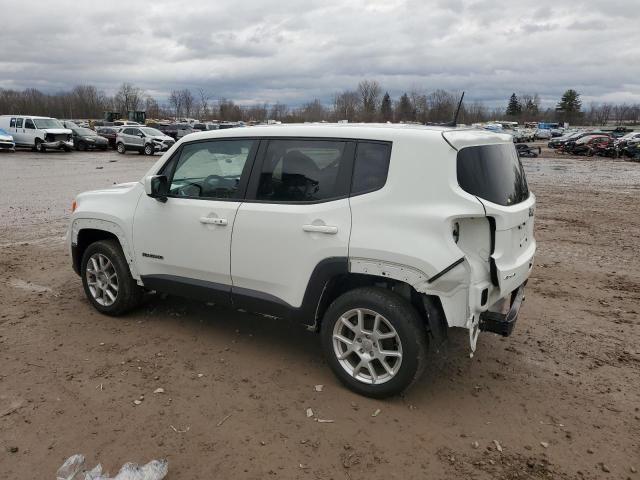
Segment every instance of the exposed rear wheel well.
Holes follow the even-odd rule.
[[[394,292],[409,301],[419,313],[424,320],[426,329],[438,340],[444,340],[448,327],[439,297],[421,294],[407,283],[386,277],[363,274],[349,273],[334,277],[327,283],[321,297],[315,317],[321,322],[326,311],[334,300],[350,290],[362,287],[374,287],[383,288]]]
[[[117,236],[113,233],[97,229],[81,229],[78,234],[77,242],[73,257],[73,265],[74,269],[78,274],[80,271],[81,263],[84,253],[89,246],[90,245],[98,241],[112,239],[119,243]]]

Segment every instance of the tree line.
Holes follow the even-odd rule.
[[[410,90],[393,99],[376,80],[362,80],[355,88],[334,93],[330,104],[323,104],[318,98],[294,107],[279,102],[248,105],[240,105],[228,98],[217,98],[210,92],[201,88],[194,91],[187,89],[172,90],[162,103],[140,88],[124,82],[113,96],[109,96],[92,85],[79,85],[66,92],[48,93],[32,88],[22,90],[0,89],[0,114],[26,114],[50,116],[58,118],[101,119],[105,111],[120,112],[124,118],[128,111],[145,110],[148,118],[164,119],[196,118],[201,120],[306,122],[311,121],[392,122],[438,123],[452,120],[460,98],[460,93],[439,89],[432,91]],[[556,107],[542,109],[538,93],[513,93],[504,107],[489,107],[478,101],[464,102],[457,122],[468,124],[502,119],[522,122],[531,121],[566,121],[572,124],[603,125],[610,121],[617,124],[636,123],[640,120],[640,104],[592,103],[584,108],[578,92],[570,88],[562,96]]]

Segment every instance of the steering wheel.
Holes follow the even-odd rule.
[[[214,180],[224,180],[225,178],[225,177],[218,175],[213,174],[208,176],[204,179],[203,183],[208,184],[210,183]]]

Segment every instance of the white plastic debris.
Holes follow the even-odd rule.
[[[125,463],[115,477],[109,477],[108,474],[103,474],[101,464],[96,465],[92,470],[86,470],[85,457],[80,454],[76,454],[69,457],[58,470],[56,474],[56,480],[160,480],[164,479],[168,472],[168,462],[165,460],[153,460],[143,466],[133,463]]]

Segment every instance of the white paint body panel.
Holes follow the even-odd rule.
[[[456,162],[457,150],[468,146],[512,143],[511,137],[480,130],[455,130],[431,127],[388,125],[286,125],[217,130],[191,134],[178,142],[158,160],[145,177],[156,174],[181,143],[209,139],[248,137],[254,138],[273,137],[341,138],[388,141],[393,143],[388,179],[384,187],[376,192],[318,204],[283,204],[248,202],[224,202],[170,198],[165,205],[146,196],[142,182],[79,195],[77,211],[72,216],[73,231],[91,219],[112,223],[128,245],[134,275],[169,274],[228,284],[268,294],[296,307],[300,307],[311,272],[319,262],[330,257],[348,257],[350,272],[391,278],[408,283],[419,292],[439,296],[449,326],[469,328],[472,350],[475,345],[480,314],[524,282],[530,273],[536,246],[533,234],[534,195],[521,204],[505,207],[480,200],[462,190],[457,183]],[[492,285],[490,270],[490,230],[487,216],[494,217],[496,226],[494,259],[497,269],[499,286]],[[203,215],[227,219],[227,226],[198,222]],[[434,282],[429,280],[460,259],[464,260]],[[453,223],[459,223],[461,239],[457,244],[452,235]],[[142,257],[142,251],[165,257],[165,262]],[[489,290],[488,302],[482,304],[481,295],[484,288]]]

